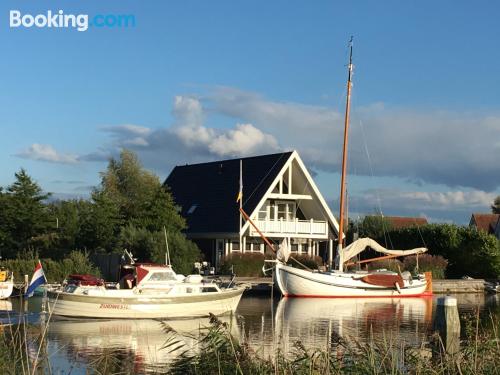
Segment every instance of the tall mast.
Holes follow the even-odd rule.
[[[340,210],[338,246],[338,251],[341,251],[343,247],[345,238],[344,233],[344,219],[346,188],[347,155],[348,147],[349,113],[350,115],[350,100],[352,83],[351,83],[353,67],[352,60],[353,40],[352,35],[349,44],[350,49],[348,71],[347,92],[345,114],[345,116],[343,146],[342,163],[341,183],[340,194]],[[339,269],[342,270],[342,260],[339,264]]]

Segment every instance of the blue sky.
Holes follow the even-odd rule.
[[[47,190],[59,196],[88,196],[89,188],[99,182],[98,172],[105,168],[107,159],[124,146],[136,151],[145,165],[164,179],[173,165],[296,149],[315,174],[318,183],[327,200],[334,202],[338,195],[338,165],[344,102],[348,38],[354,34],[354,87],[353,92],[350,195],[352,212],[372,213],[380,200],[386,215],[425,216],[434,221],[466,222],[473,211],[486,211],[494,196],[500,193],[500,108],[498,89],[500,85],[499,4],[485,1],[352,1],[268,1],[64,1],[4,0],[0,5],[0,127],[0,187],[12,183],[16,171],[23,167]],[[62,10],[66,14],[134,15],[135,28],[90,28],[86,32],[61,28],[9,28],[9,13],[12,9],[33,15]]]

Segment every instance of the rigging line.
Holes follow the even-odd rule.
[[[263,182],[271,172],[277,164],[283,157],[285,153],[282,153],[278,159],[268,171],[264,177],[263,177],[259,183],[254,189],[248,197],[244,200],[243,205],[246,204],[253,195],[262,184]]]
[[[317,199],[314,199],[312,200],[321,213],[323,210],[323,208],[319,203]],[[310,185],[308,180],[306,178],[306,183],[302,192],[302,194],[305,192],[306,188]],[[296,212],[298,212],[299,207],[302,202],[302,200],[300,200],[296,207]],[[323,213],[323,219],[328,222],[328,220],[327,216]]]
[[[389,239],[390,246],[393,248],[392,240],[388,232],[388,228],[386,226],[383,213],[382,208],[381,200],[378,188],[375,188],[376,198],[377,204],[377,208],[382,219],[382,223],[384,239],[386,247],[388,247],[387,239]],[[359,121],[362,134],[363,142],[365,151],[367,158],[371,176],[374,180],[374,175],[372,161],[370,153],[368,148],[364,126],[362,120]]]
[[[425,247],[427,248],[427,246],[423,236],[420,229],[420,225],[417,222],[415,218],[414,220],[417,227],[417,229],[424,246]]]

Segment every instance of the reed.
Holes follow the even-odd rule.
[[[424,343],[419,347],[410,346],[394,334],[375,337],[372,332],[366,341],[336,337],[328,348],[306,348],[300,341],[295,343],[290,353],[283,353],[279,349],[269,357],[264,357],[245,343],[232,335],[230,326],[212,315],[209,327],[201,328],[198,335],[177,333],[165,322],[161,322],[165,336],[165,343],[161,350],[176,354],[170,363],[161,363],[139,366],[134,361],[133,351],[102,348],[82,359],[87,363],[86,373],[106,375],[117,374],[213,374],[299,375],[344,374],[444,375],[459,374],[467,375],[496,374],[500,372],[500,346],[498,334],[499,322],[491,316],[487,319],[480,319],[479,314],[464,318],[465,326],[460,352],[452,356],[447,354],[438,335],[433,335],[429,343]],[[24,322],[3,328],[0,332],[0,374],[52,374],[51,358],[47,352],[46,330],[50,322],[50,316],[46,323],[39,326],[31,326]],[[188,346],[186,338],[196,339],[196,347]]]

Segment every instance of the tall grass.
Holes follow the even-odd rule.
[[[295,343],[293,353],[283,353],[278,350],[272,358],[262,358],[252,348],[233,337],[227,325],[212,317],[210,330],[199,338],[199,351],[195,354],[187,352],[174,361],[165,372],[171,374],[259,374],[263,375],[282,374],[390,374],[398,375],[415,374],[429,375],[464,374],[474,375],[500,373],[500,347],[498,333],[499,323],[492,320],[491,325],[495,328],[486,330],[480,327],[478,316],[474,324],[468,323],[471,328],[462,343],[460,353],[453,355],[447,354],[438,335],[433,335],[433,346],[423,344],[417,348],[409,346],[397,337],[385,337],[376,341],[372,335],[367,342],[338,338],[332,347],[320,349],[307,349],[299,342]],[[170,343],[175,343],[175,351],[182,347],[182,340],[174,340],[170,337]]]
[[[461,374],[465,375],[500,374],[500,343],[498,335],[499,322],[491,317],[489,321],[481,321],[478,316],[466,320],[460,352],[453,355],[448,355],[438,335],[434,333],[430,343],[424,343],[419,347],[410,346],[396,336],[390,335],[376,338],[372,335],[365,341],[337,337],[328,348],[307,348],[298,340],[289,354],[278,350],[270,357],[263,357],[248,345],[232,335],[231,327],[214,316],[210,317],[210,327],[200,330],[195,347],[185,344],[195,336],[176,332],[165,322],[161,322],[165,336],[165,344],[161,350],[176,353],[176,358],[169,363],[158,363],[150,367],[136,365],[132,351],[101,348],[86,357],[87,368],[86,373],[107,375],[144,373],[181,375],[224,374],[292,375],[347,374],[442,375]],[[24,323],[4,328],[0,333],[0,374],[52,374],[50,358],[46,350],[47,342],[45,332],[46,326],[32,327]]]

